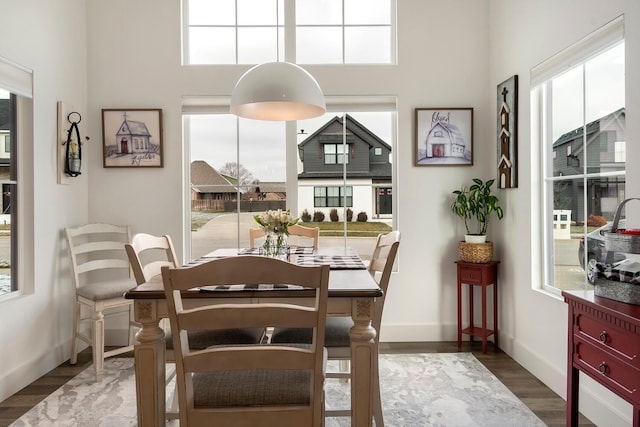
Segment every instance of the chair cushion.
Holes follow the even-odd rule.
[[[193,350],[198,350],[205,349],[211,346],[229,344],[255,344],[260,343],[265,332],[264,328],[247,328],[243,329],[214,330],[196,331],[188,331],[189,346]],[[166,337],[166,349],[173,349],[173,338],[171,332],[167,332]]]
[[[90,283],[84,285],[76,289],[76,294],[84,298],[94,301],[98,301],[123,297],[124,293],[138,286],[133,278],[105,281]]]
[[[223,407],[293,405],[307,405],[310,401],[310,371],[296,370],[260,370],[250,371],[239,370],[195,374],[193,378],[194,396],[194,407]]]
[[[349,330],[353,327],[353,320],[349,317],[326,317],[325,340],[325,347],[341,347],[350,346]],[[272,344],[295,343],[311,343],[312,339],[312,330],[303,328],[275,328],[272,334],[271,341]]]

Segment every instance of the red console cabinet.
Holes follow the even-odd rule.
[[[633,427],[640,427],[640,306],[628,304],[601,297],[595,296],[593,291],[563,291],[562,294],[568,306],[568,336],[567,405],[566,426],[578,427],[579,372],[582,372],[633,405]]]

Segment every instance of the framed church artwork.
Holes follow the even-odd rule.
[[[126,167],[143,168],[163,167],[162,132],[162,109],[102,109],[103,156],[103,167],[108,168],[122,168]]]
[[[447,166],[452,165],[473,166],[473,108],[415,108],[415,147],[414,152],[415,166]]]
[[[498,172],[497,183],[497,188],[518,188],[518,131],[517,127],[518,123],[518,76],[514,75],[497,86],[497,143],[498,151],[497,155],[498,161],[497,168]]]

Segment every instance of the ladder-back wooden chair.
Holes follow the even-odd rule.
[[[179,266],[174,246],[169,235],[157,236],[144,233],[137,233],[125,247],[136,282],[139,285],[146,282],[153,277],[161,274],[161,267],[166,266],[175,268]],[[251,344],[260,343],[265,335],[266,330],[258,328],[248,329],[197,331],[189,331],[189,341],[193,350],[201,350],[214,345],[227,344]],[[166,345],[166,362],[174,362],[173,340],[169,326],[164,324]],[[168,407],[166,413],[167,420],[178,418],[177,405],[177,395],[175,399]],[[171,375],[167,380],[171,380]]]
[[[318,250],[319,238],[319,234],[320,230],[319,227],[307,227],[296,224],[288,227],[288,232],[290,237],[293,236],[293,238],[288,239],[289,246],[308,246],[303,243],[312,243],[314,250]],[[255,248],[257,240],[265,236],[265,231],[261,228],[249,228],[249,240],[251,248]]]
[[[288,227],[288,231],[291,236],[298,237],[301,239],[296,239],[293,246],[308,246],[308,244],[303,244],[307,242],[312,242],[314,250],[318,250],[319,239],[319,235],[320,231],[319,227],[308,227],[297,224]]]
[[[213,260],[187,268],[161,268],[174,342],[181,425],[193,427],[214,425],[229,426],[322,426],[324,419],[324,331],[327,305],[329,265],[308,267],[295,265],[278,259],[256,256],[240,256]],[[260,284],[275,285],[280,284],[304,286],[315,296],[313,305],[270,303],[240,303],[212,304],[189,309],[187,300],[182,298],[181,291],[201,286],[230,285],[256,285]],[[223,345],[197,351],[191,351],[187,332],[221,328],[291,327],[295,325],[302,325],[313,330],[311,343],[307,345]]]
[[[391,273],[400,242],[400,231],[393,231],[385,235],[378,235],[367,271],[375,278],[383,292],[383,296],[376,299],[372,325],[377,331],[374,348],[375,353],[373,374],[374,378],[374,400],[373,413],[376,427],[384,427],[381,402],[379,377],[378,356],[381,321]],[[351,317],[328,317],[325,335],[325,343],[328,353],[328,360],[339,360],[341,364],[340,372],[333,372],[327,373],[327,378],[351,378],[348,364],[351,359],[349,330],[354,326]],[[275,328],[271,337],[271,343],[275,344],[292,343],[305,343],[311,340],[311,330],[299,328]],[[351,410],[327,410],[326,416],[347,416],[351,415]]]
[[[124,299],[124,293],[137,285],[132,277],[124,246],[129,240],[131,235],[129,226],[95,223],[73,228],[66,228],[65,233],[70,256],[73,281],[76,292],[76,299],[73,323],[73,335],[70,359],[71,364],[76,364],[78,351],[77,340],[83,341],[92,347],[93,362],[96,381],[102,381],[104,368],[104,358],[124,353],[133,350],[133,336],[135,324],[132,318],[131,308],[134,301]],[[105,352],[104,333],[105,311],[124,306],[128,309],[128,345]],[[91,326],[88,334],[82,329],[88,322]]]

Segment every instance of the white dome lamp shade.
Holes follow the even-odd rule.
[[[285,121],[306,119],[320,116],[326,112],[326,106],[323,93],[319,85],[312,75],[298,65],[286,62],[269,62],[252,67],[239,79],[232,93],[230,108],[231,113],[241,117],[260,120]]]

